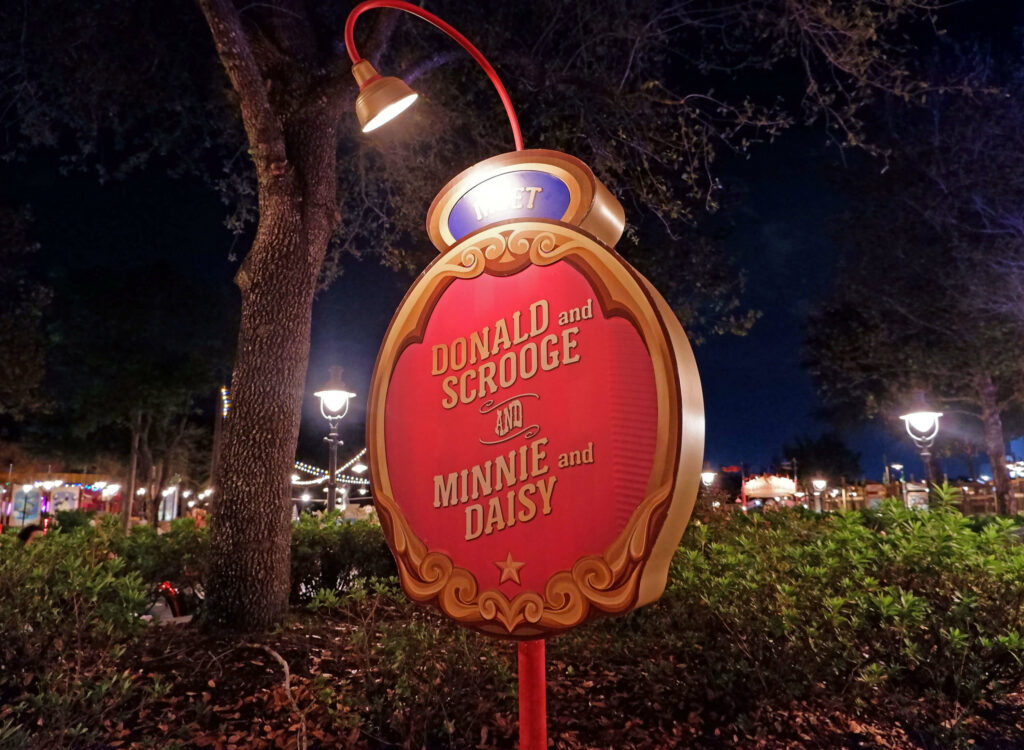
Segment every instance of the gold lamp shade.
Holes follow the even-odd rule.
[[[361,60],[352,67],[352,72],[360,89],[355,105],[356,114],[363,132],[369,132],[378,128],[403,112],[418,98],[418,94],[400,79],[391,76],[381,77],[367,60]]]

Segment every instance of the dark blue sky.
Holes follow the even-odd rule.
[[[728,187],[744,196],[734,210],[736,228],[727,243],[748,275],[745,303],[762,314],[747,337],[717,336],[696,350],[704,385],[707,414],[707,458],[713,465],[746,463],[756,470],[782,457],[782,445],[803,434],[816,436],[831,426],[815,416],[819,405],[810,377],[800,363],[805,314],[830,292],[838,253],[829,233],[829,224],[843,209],[843,199],[826,180],[827,170],[839,168],[837,151],[816,134],[789,134],[775,144],[761,147],[749,161],[728,165],[723,177]],[[883,425],[841,434],[862,457],[861,466],[867,476],[880,477],[884,464],[883,457],[914,467],[912,449]]]
[[[817,435],[829,426],[814,417],[818,404],[810,379],[799,362],[805,311],[829,292],[837,252],[827,236],[829,219],[842,209],[842,198],[829,188],[823,169],[836,155],[803,133],[758,150],[749,161],[726,165],[722,175],[728,188],[743,196],[731,209],[736,227],[728,243],[749,275],[745,303],[763,313],[748,336],[715,337],[695,350],[704,388],[707,417],[707,460],[715,465],[745,463],[756,471],[780,457],[783,444],[802,434]],[[43,244],[40,261],[68,269],[97,262],[133,262],[153,253],[152,227],[161,226],[160,247],[189,249],[174,256],[228,285],[235,265],[227,260],[231,250],[245,247],[247,240],[233,238],[223,227],[224,206],[204,187],[187,181],[171,180],[159,171],[99,187],[88,176],[60,177],[53,165],[42,162],[6,172],[1,197],[34,206],[36,236]],[[346,379],[359,395],[343,428],[346,444],[354,450],[361,447],[366,398],[377,351],[389,321],[412,279],[385,269],[375,262],[349,259],[343,277],[317,299],[314,309],[311,355],[299,458],[324,464],[323,423],[312,393],[326,380],[330,364],[344,365]],[[884,455],[919,475],[919,459],[900,433],[878,426],[842,435],[862,456],[861,467],[869,477],[881,476]],[[957,461],[946,468],[953,475],[965,471]]]

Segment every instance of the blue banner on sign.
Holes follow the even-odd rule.
[[[570,190],[563,181],[548,173],[534,170],[520,170],[494,176],[477,185],[462,196],[453,208],[448,218],[448,228],[456,241],[481,228],[496,222],[520,218],[524,219],[543,218],[559,220],[564,217],[570,205]]]

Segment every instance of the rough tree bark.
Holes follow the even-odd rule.
[[[259,218],[255,241],[235,279],[241,291],[241,324],[231,385],[233,410],[226,423],[214,484],[217,497],[214,507],[208,575],[208,625],[252,631],[273,626],[286,612],[289,592],[290,518],[290,477],[295,453],[308,359],[312,300],[330,234],[339,220],[336,190],[336,124],[341,114],[339,90],[346,70],[319,68],[310,60],[316,49],[303,3],[279,3],[283,8],[258,29],[246,27],[231,0],[199,0],[222,62],[235,91],[257,173]]]
[[[968,477],[977,478],[977,468],[975,458],[977,454],[977,447],[972,443],[969,442],[964,444],[964,453],[968,468]]]
[[[142,428],[142,416],[140,410],[132,410],[130,420],[130,431],[131,441],[129,473],[122,487],[121,496],[120,521],[122,529],[126,534],[130,527],[136,489],[140,433]]]
[[[144,413],[140,432],[139,455],[139,473],[143,478],[142,485],[144,493],[140,509],[140,517],[145,522],[155,525],[155,515],[152,510],[154,502],[154,479],[155,467],[152,452],[150,447],[149,438],[152,427],[152,414]]]
[[[990,463],[993,479],[995,483],[997,512],[1004,515],[1009,515],[1015,512],[1015,505],[1012,495],[1006,458],[1006,447],[996,387],[990,374],[984,373],[978,376],[978,390],[984,434],[985,448]]]
[[[164,503],[163,492],[166,486],[171,467],[171,462],[184,436],[189,420],[185,417],[178,421],[170,435],[166,434],[170,428],[164,425],[156,428],[163,441],[159,451],[159,457],[154,459],[150,442],[150,437],[152,430],[147,431],[146,438],[146,450],[152,463],[151,480],[150,503],[147,509],[149,525],[158,526],[160,511]]]

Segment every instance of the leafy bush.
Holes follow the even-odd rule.
[[[79,509],[74,509],[76,510],[56,511],[55,518],[58,530],[62,533],[68,533],[76,529],[89,526],[96,512]]]
[[[798,509],[753,515],[726,513],[692,522],[674,559],[665,596],[656,603],[621,618],[600,620],[549,642],[549,663],[600,682],[592,700],[643,685],[643,704],[663,707],[643,718],[669,732],[699,715],[702,722],[742,727],[762,706],[787,706],[792,701],[834,700],[852,708],[891,711],[908,727],[931,737],[940,747],[953,747],[960,722],[985,702],[1019,690],[1024,674],[1024,546],[1017,539],[1010,519],[993,519],[976,532],[971,521],[944,504],[930,512],[910,511],[890,500],[880,510],[819,515]]]
[[[338,512],[319,516],[304,513],[292,528],[291,557],[291,598],[293,602],[308,602],[318,590],[341,592],[350,588],[356,580],[386,578],[397,575],[395,564],[379,526],[366,521],[346,522]]]
[[[515,646],[469,631],[437,613],[414,604],[401,592],[396,578],[368,581],[358,580],[337,600],[336,615],[356,625],[349,646],[355,666],[341,700],[370,732],[390,745],[409,747],[475,747],[481,742],[481,729],[503,718],[510,732],[515,708],[513,667]],[[322,683],[319,699],[328,703],[337,697]]]
[[[629,631],[629,646],[661,654],[661,660],[688,664],[689,691],[682,680],[678,689],[740,706],[770,696],[774,699],[800,699],[822,690],[860,700],[877,694],[936,695],[965,704],[1018,686],[1024,674],[1024,547],[1012,533],[1011,520],[994,519],[975,532],[971,521],[946,504],[929,512],[910,511],[890,500],[880,510],[819,515],[798,511],[782,511],[760,515],[729,514],[692,524],[673,562],[668,589],[662,602],[618,623],[602,623],[593,630],[613,637]]]
[[[133,527],[127,537],[114,529],[114,549],[129,569],[137,572],[145,582],[152,584],[167,580],[177,582],[192,580],[203,580],[208,543],[208,530],[197,528],[193,519],[178,519],[171,522],[170,531],[160,534],[155,527],[147,525]],[[116,519],[107,519],[108,528],[116,529]]]
[[[23,547],[14,536],[0,535],[0,672],[0,729],[0,736],[13,747],[31,724],[33,736],[67,748],[87,739],[96,729],[88,719],[97,715],[99,705],[108,712],[121,703],[130,691],[131,679],[114,668],[126,645],[138,631],[145,598],[141,578],[110,553],[110,540],[103,530],[85,527],[66,534],[48,534]]]

